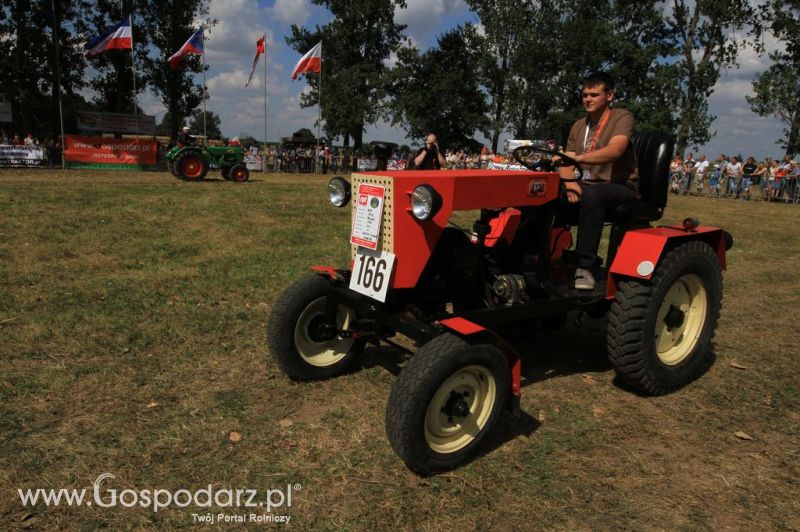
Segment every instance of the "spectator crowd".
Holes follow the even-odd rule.
[[[799,203],[800,199],[800,188],[797,184],[800,173],[797,161],[786,155],[782,160],[767,158],[762,161],[756,161],[754,157],[748,157],[743,161],[741,156],[729,156],[722,154],[715,161],[708,161],[704,154],[695,159],[690,152],[684,161],[679,155],[673,159],[670,166],[670,191],[676,194],[687,195],[703,195],[715,198],[741,199],[746,201],[756,198],[765,201]]]

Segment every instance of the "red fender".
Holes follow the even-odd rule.
[[[692,230],[687,230],[680,226],[665,226],[631,230],[626,232],[609,270],[606,297],[613,300],[616,290],[616,280],[621,277],[629,277],[648,280],[652,278],[658,263],[665,249],[674,243],[681,243],[692,240],[700,240],[706,242],[716,251],[721,267],[726,270],[726,248],[722,229],[713,227],[698,227]]]
[[[340,276],[337,270],[331,266],[321,265],[310,266],[310,270],[322,274],[327,274],[331,280],[337,280]]]
[[[475,323],[460,317],[454,317],[438,322],[451,331],[462,337],[470,343],[487,343],[493,345],[502,351],[507,357],[511,370],[512,411],[515,415],[519,415],[520,411],[521,381],[521,359],[518,353],[503,339],[491,331]]]

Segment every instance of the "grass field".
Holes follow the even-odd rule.
[[[671,223],[693,214],[705,224],[724,226],[736,240],[728,258],[722,316],[716,339],[716,362],[702,378],[681,391],[659,398],[640,397],[617,386],[605,355],[603,323],[590,321],[555,334],[527,339],[517,346],[524,354],[523,418],[504,417],[484,456],[453,473],[422,479],[409,472],[391,450],[383,430],[385,402],[403,358],[391,349],[368,349],[362,370],[336,380],[298,385],[285,378],[268,358],[264,338],[269,307],[283,288],[314,264],[344,264],[348,251],[349,211],[330,208],[325,193],[326,176],[258,175],[242,186],[218,180],[184,184],[163,173],[27,171],[0,171],[0,525],[1,529],[188,528],[209,509],[196,507],[160,509],[48,506],[23,507],[16,490],[31,488],[88,488],[101,473],[113,473],[102,489],[247,489],[270,490],[300,483],[290,506],[273,510],[291,516],[290,527],[334,529],[698,529],[799,529],[800,521],[800,381],[798,377],[800,210],[796,206],[672,196],[664,220]],[[214,508],[211,513],[242,514],[252,509]]]

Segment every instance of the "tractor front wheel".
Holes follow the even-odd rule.
[[[208,165],[200,153],[192,151],[184,153],[177,157],[174,164],[176,168],[180,178],[189,181],[200,181],[204,178],[208,170]]]
[[[674,248],[665,255],[651,281],[626,279],[619,282],[615,301],[611,307],[607,329],[607,342],[609,358],[617,373],[624,382],[635,390],[653,395],[666,394],[692,381],[704,371],[712,359],[712,342],[721,309],[722,291],[721,268],[714,250],[705,242],[693,241]]]
[[[167,162],[167,167],[170,173],[175,177],[179,177],[179,176],[175,168],[175,163],[172,159],[167,159],[166,164]]]
[[[229,178],[236,182],[246,182],[249,178],[249,170],[244,165],[238,164],[230,168],[229,173]]]
[[[267,330],[268,349],[280,368],[292,379],[298,381],[320,380],[340,375],[348,371],[358,359],[366,343],[346,333],[356,319],[355,311],[342,305],[338,305],[336,316],[336,331],[326,327],[327,292],[328,280],[318,275],[314,275],[300,279],[285,289],[273,305],[268,321]]]
[[[496,423],[510,392],[510,372],[506,357],[500,350],[489,344],[470,345],[455,335],[445,333],[424,345],[399,375],[392,389],[388,402],[385,421],[387,436],[394,450],[410,469],[422,476],[454,468],[474,458],[482,441]]]
[[[224,180],[229,180],[231,179],[230,174],[230,166],[222,166],[221,169],[221,174]]]

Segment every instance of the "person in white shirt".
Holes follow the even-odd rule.
[[[706,156],[703,154],[701,154],[698,161],[694,164],[694,180],[697,194],[702,194],[703,190],[704,177],[707,170],[709,166],[709,161],[706,160]]]
[[[727,193],[733,198],[737,193],[738,183],[742,176],[742,165],[737,157],[731,157],[731,160],[728,164],[725,169],[728,179]]]

